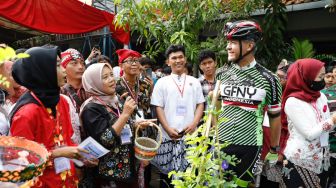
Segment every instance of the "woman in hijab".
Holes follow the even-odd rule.
[[[101,158],[97,168],[91,169],[91,173],[95,180],[94,181],[96,187],[107,187],[112,185],[111,182],[113,180],[117,187],[125,188],[138,187],[136,171],[138,164],[134,156],[134,143],[131,136],[134,135],[134,128],[140,126],[143,128],[151,124],[153,120],[143,120],[135,122],[131,117],[136,107],[136,103],[131,97],[127,97],[123,106],[119,105],[115,90],[116,86],[116,82],[113,76],[113,71],[110,65],[105,63],[92,64],[84,73],[82,79],[83,87],[92,96],[82,105],[80,116],[82,120],[84,131],[87,135],[92,137],[106,148],[110,150],[110,152]]]
[[[60,68],[60,62],[58,47],[33,47],[26,51],[30,56],[29,58],[19,59],[13,66],[13,77],[17,83],[27,88],[29,91],[19,98],[10,115],[10,124],[11,122],[10,132],[12,136],[19,136],[43,144],[51,154],[50,159],[45,170],[36,185],[36,187],[77,187],[77,178],[75,172],[75,167],[69,158],[81,159],[81,152],[87,152],[75,146],[71,140],[73,132],[70,120],[69,111],[69,105],[66,100],[60,96],[60,85],[63,85],[65,80],[65,74]]]
[[[289,136],[284,153],[287,160],[284,160],[284,166],[282,171],[284,175],[284,180],[287,187],[324,187],[326,180],[324,172],[328,170],[329,166],[329,156],[328,133],[335,127],[336,119],[336,115],[331,116],[327,104],[327,98],[319,91],[325,87],[324,78],[325,72],[324,63],[315,59],[299,59],[289,68],[287,84],[283,96],[282,104],[284,113],[281,114],[287,117]]]

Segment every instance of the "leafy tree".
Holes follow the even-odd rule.
[[[289,53],[288,49],[288,45],[285,43],[283,35],[286,29],[287,23],[287,16],[285,11],[286,9],[285,5],[279,0],[259,0],[265,10],[266,11],[262,21],[263,39],[260,43],[258,47],[257,54],[257,58],[268,68],[274,70],[279,63],[284,57],[288,57]]]
[[[207,48],[216,52],[219,59],[219,63],[224,63],[226,59],[226,43],[222,30],[224,25],[224,21],[236,17],[246,16],[248,11],[252,11],[255,6],[255,1],[235,0],[224,0],[220,1],[216,0],[159,0],[155,1],[145,0],[136,3],[135,0],[114,0],[115,4],[122,7],[115,17],[116,26],[128,26],[132,32],[139,32],[138,43],[145,43],[146,51],[143,53],[152,58],[156,57],[160,53],[164,52],[167,47],[171,44],[181,44],[185,46],[187,51],[186,55],[191,62],[196,62],[197,56],[200,50]],[[214,31],[219,33],[214,37],[202,37],[202,34],[207,31]],[[224,19],[219,16],[230,10],[230,14],[225,14]]]

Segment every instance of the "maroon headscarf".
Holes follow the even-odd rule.
[[[314,59],[310,59],[300,59],[290,66],[288,71],[287,78],[287,83],[284,91],[282,97],[281,121],[282,125],[282,131],[286,132],[288,123],[287,121],[287,117],[284,111],[286,101],[290,97],[294,97],[307,102],[313,102],[317,100],[320,96],[320,91],[315,91],[310,89],[309,86],[315,79],[321,69],[324,65],[324,63],[318,60]]]
[[[324,63],[318,60],[314,59],[299,59],[289,68],[287,78],[287,84],[282,97],[282,106],[284,107],[286,100],[290,97],[294,97],[307,102],[312,102],[317,100],[320,96],[320,91],[315,91],[310,89],[309,86],[315,79],[315,78],[321,69],[324,65]]]

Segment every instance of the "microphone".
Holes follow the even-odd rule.
[[[123,106],[128,95],[124,97],[120,97],[126,93],[128,93],[124,87],[120,85],[117,85],[115,90],[116,90],[117,95],[118,93],[118,97]],[[135,110],[134,110],[136,114],[137,115],[141,118],[145,118],[143,117],[142,117],[138,110],[138,105]]]
[[[115,90],[118,95],[120,96],[126,93],[127,93],[126,89],[122,86],[121,85],[117,85]]]

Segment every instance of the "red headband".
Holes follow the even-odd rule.
[[[79,52],[75,49],[70,48],[65,51],[61,53],[61,64],[65,69],[67,65],[70,61],[78,59],[83,59],[84,61],[84,59],[80,52]]]

